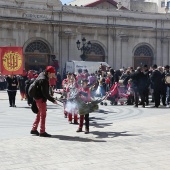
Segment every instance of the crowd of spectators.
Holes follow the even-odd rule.
[[[145,65],[141,67],[137,67],[136,70],[132,67],[115,70],[111,67],[107,67],[101,64],[98,70],[94,73],[88,73],[88,69],[83,70],[79,70],[77,75],[73,75],[78,78],[77,79],[78,84],[82,79],[87,79],[92,93],[92,96],[97,94],[103,96],[108,92],[109,92],[111,87],[116,83],[118,83],[124,86],[124,90],[127,91],[130,85],[133,92],[134,100],[134,106],[137,107],[140,103],[144,107],[149,104],[149,102],[155,102],[155,107],[159,107],[161,102],[165,106],[169,107],[170,101],[170,84],[169,77],[170,75],[169,70],[169,66],[167,65],[163,67],[161,66],[157,67],[156,64],[151,67]],[[21,95],[21,101],[27,97],[24,96],[26,83],[28,80],[35,79],[39,74],[35,71],[31,70],[27,72],[25,70],[22,75],[18,75],[16,76],[18,83],[18,87],[20,91]],[[59,71],[54,78],[49,81],[52,88],[51,95],[54,89],[62,89],[62,82],[65,77],[62,78]],[[0,90],[8,89],[7,78],[9,76],[5,76],[0,73]],[[149,95],[152,95],[152,99],[153,100],[149,101]],[[75,74],[73,73],[66,73],[69,74]]]

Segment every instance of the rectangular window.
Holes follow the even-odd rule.
[[[161,6],[162,8],[165,7],[165,1],[161,1]]]
[[[170,8],[170,1],[167,2],[167,7]]]

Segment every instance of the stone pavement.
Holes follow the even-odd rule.
[[[157,108],[141,108],[143,107],[133,108],[133,106],[100,106],[100,112],[90,113],[90,134],[76,133],[77,125],[70,125],[64,117],[62,107],[48,103],[47,128],[47,132],[52,134],[54,138],[43,138],[32,136],[29,134],[35,115],[30,110],[25,101],[20,101],[19,94],[18,92],[16,104],[18,108],[9,108],[9,107],[6,91],[0,91],[0,170],[94,170],[92,169],[101,170],[170,170],[170,109],[165,107]]]

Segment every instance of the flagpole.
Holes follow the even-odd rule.
[[[12,66],[12,74],[13,76],[14,68],[14,56],[13,54]],[[11,48],[11,44],[10,42],[10,46]]]

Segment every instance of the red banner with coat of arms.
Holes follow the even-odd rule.
[[[0,70],[3,75],[16,74],[14,75],[21,74],[23,73],[23,48],[21,47],[0,47]]]

